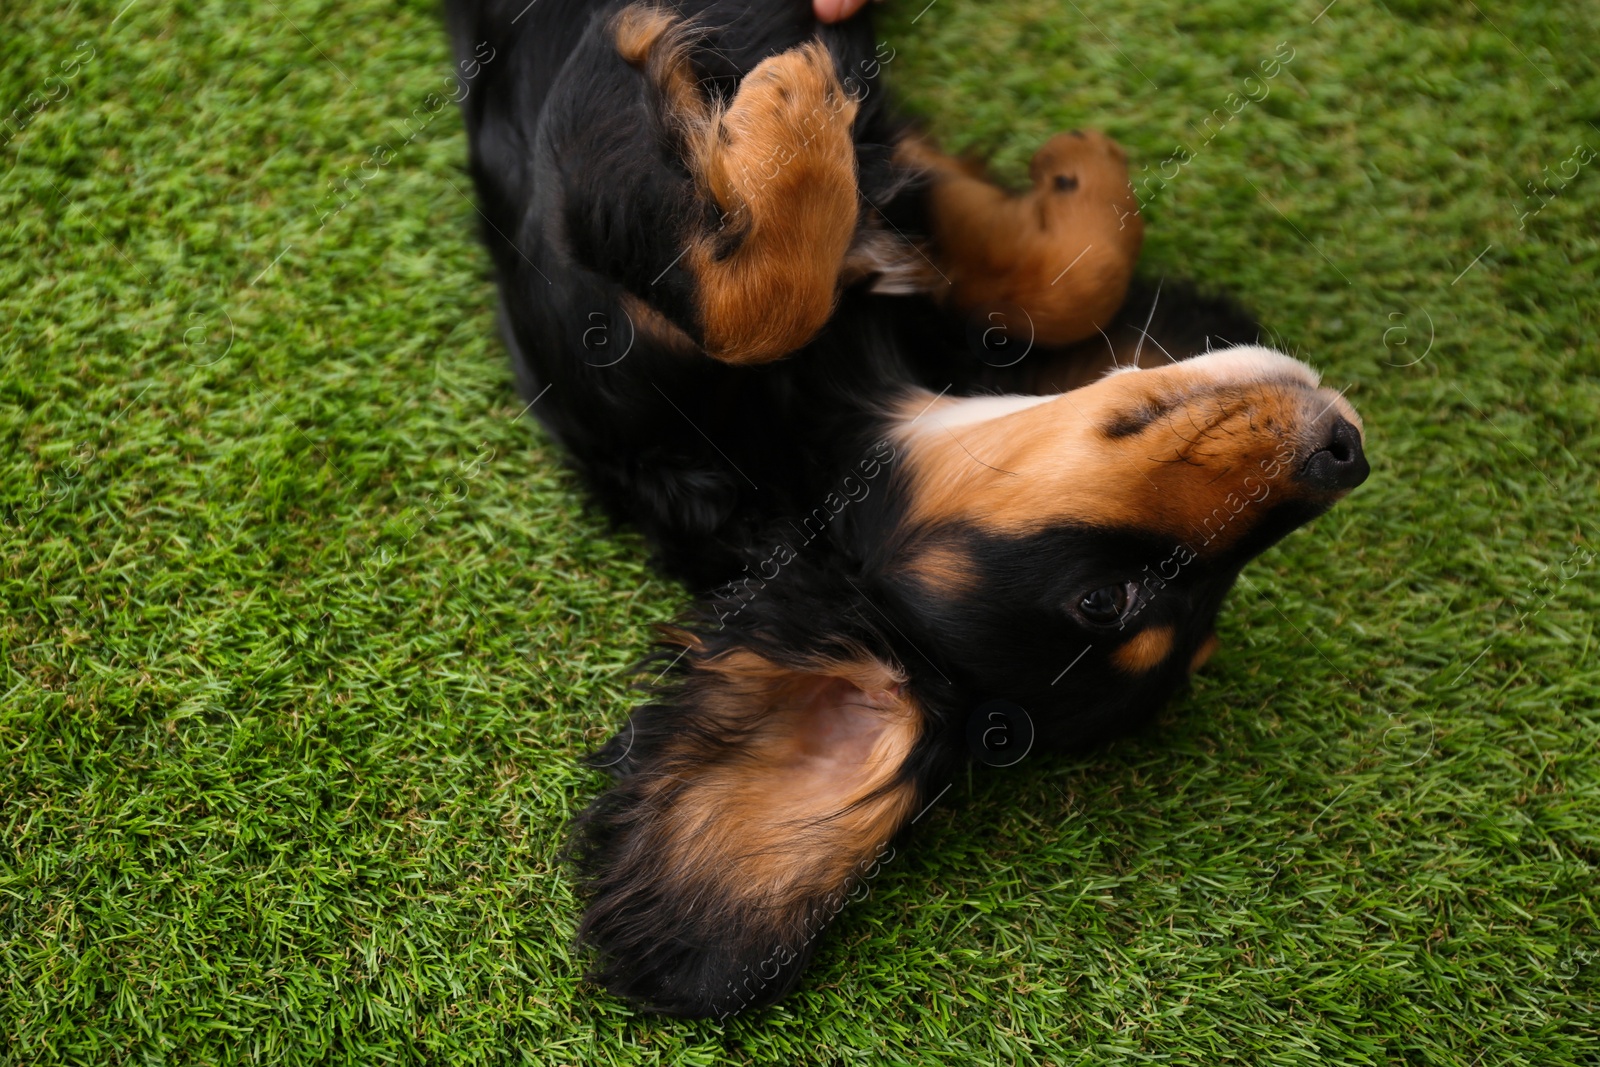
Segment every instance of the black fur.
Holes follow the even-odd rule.
[[[700,730],[698,751],[707,753],[738,746],[742,737],[706,729],[697,712],[696,687],[703,684],[679,650],[663,649],[649,663],[657,678],[650,701],[633,711],[627,726],[589,761],[615,775],[619,783],[579,815],[572,853],[591,904],[579,928],[579,939],[600,948],[600,960],[590,976],[618,995],[669,1014],[721,1017],[777,1000],[793,988],[814,953],[827,923],[848,899],[855,883],[818,887],[792,910],[774,911],[680,896],[664,885],[647,824],[654,814],[641,788],[656,775],[676,773],[676,767],[658,762],[664,744]],[[892,662],[916,656],[888,619],[862,603],[844,570],[799,560],[781,581],[753,596],[732,593],[707,598],[686,624],[706,644],[706,656],[746,648],[803,672],[816,659],[866,650]],[[934,677],[912,683],[926,714],[925,736],[896,779],[917,784],[948,781],[960,757],[959,736],[964,720],[957,693]],[[878,856],[895,842],[879,841]],[[857,881],[873,873],[863,867]]]
[[[1041,365],[1129,353],[1146,342],[1180,360],[1215,345],[1256,340],[1255,324],[1229,302],[1168,281],[1152,318],[1155,287],[1137,284],[1108,336],[1067,352],[1038,352],[1015,368],[994,367],[963,317],[928,297],[875,295],[866,284],[846,289],[827,328],[800,352],[765,366],[731,367],[648,340],[623,314],[625,293],[646,301],[693,336],[693,279],[678,262],[687,230],[705,215],[640,73],[618,57],[604,27],[622,4],[553,0],[451,0],[450,22],[459,55],[480,65],[463,103],[478,199],[501,296],[502,326],[524,394],[611,516],[644,530],[665,568],[706,596],[686,624],[700,652],[669,640],[648,671],[665,673],[623,731],[593,759],[619,780],[579,818],[572,852],[589,907],[579,934],[599,955],[594,977],[615,993],[660,1011],[710,1016],[770,1002],[793,987],[816,945],[815,923],[840,887],[822,887],[798,910],[762,916],[715,899],[674,898],[650,848],[654,814],[640,798],[669,740],[695,736],[708,754],[741,741],[706,724],[698,709],[699,665],[731,649],[753,650],[800,673],[829,656],[862,652],[902,672],[925,721],[916,749],[898,775],[923,797],[963,760],[965,718],[982,700],[1001,696],[1025,707],[1050,745],[1082,744],[1144,723],[1176,688],[1244,559],[1306,517],[1297,511],[1268,518],[1241,549],[1166,582],[1144,610],[1176,632],[1171,664],[1131,682],[1096,652],[1060,679],[1070,657],[1105,638],[1060,610],[1074,595],[1168,555],[1171,544],[1138,529],[1072,527],[1006,540],[962,529],[908,530],[899,457],[885,453],[885,405],[916,386],[955,395],[1035,389]],[[703,33],[693,56],[707,87],[726,96],[759,60],[819,35],[865,95],[854,130],[865,221],[887,212],[894,231],[914,237],[927,231],[917,181],[892,163],[892,146],[905,130],[872,72],[876,44],[868,16],[819,28],[806,0],[686,0],[673,6]],[[982,564],[970,591],[944,596],[908,580],[896,564],[911,537],[964,545]],[[839,509],[829,505],[847,474],[868,490]],[[1060,563],[1041,580],[1039,559]]]

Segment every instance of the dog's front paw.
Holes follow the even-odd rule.
[[[855,155],[851,130],[858,104],[839,84],[831,56],[818,41],[766,58],[745,77],[735,98],[721,117],[716,146],[707,146],[707,180],[713,195],[736,218],[745,209],[755,214],[811,217],[822,232],[808,236],[826,239],[836,249],[848,237],[856,215]]]
[[[705,348],[715,357],[734,363],[763,362],[787,354],[810,340],[830,317],[842,266],[856,229],[858,209],[853,124],[858,105],[838,82],[831,55],[815,41],[764,60],[745,77],[736,96],[706,138],[699,162],[704,188],[722,211],[719,228],[692,239],[687,261],[698,280]]]
[[[728,363],[758,363],[780,358],[811,340],[831,316],[841,273],[857,225],[858,203],[853,126],[859,104],[840,84],[831,54],[818,39],[765,59],[745,75],[735,96],[724,105],[713,102],[703,90],[692,59],[697,40],[687,24],[657,8],[635,5],[618,14],[613,31],[619,55],[647,73],[661,124],[691,178],[705,212],[687,221],[681,265],[694,278],[695,338],[707,354]]]

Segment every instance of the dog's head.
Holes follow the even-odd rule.
[[[1005,698],[1023,707],[1043,735],[1067,742],[1115,732],[1149,716],[1213,650],[1215,613],[1245,562],[1327,508],[1368,475],[1358,415],[1340,395],[1319,387],[1318,375],[1298,360],[1260,347],[1237,347],[1156,369],[1117,371],[1088,387],[1051,397],[910,398],[901,405],[893,436],[900,458],[898,509],[884,590],[897,601],[908,640],[964,693]],[[928,669],[912,654],[907,667]]]
[[[595,976],[618,993],[662,1011],[719,1015],[772,1001],[793,986],[827,923],[890,856],[890,840],[923,808],[962,753],[967,713],[992,697],[1019,704],[1044,736],[1065,742],[1111,732],[1149,717],[1210,650],[1217,607],[1245,561],[1337,500],[1367,475],[1357,415],[1304,364],[1264,348],[1235,348],[1159,369],[1120,372],[1071,393],[1041,397],[907,398],[889,417],[888,434],[828,506],[854,564],[814,546],[783,545],[715,599],[699,627],[668,636],[656,696],[598,756],[621,780],[582,816],[574,849],[589,904],[580,933],[601,955]]]

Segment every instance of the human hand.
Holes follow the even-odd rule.
[[[848,18],[854,14],[865,4],[866,0],[813,0],[814,12],[817,19],[825,23],[838,22]]]

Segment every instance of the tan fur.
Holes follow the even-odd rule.
[[[1335,394],[1277,374],[1276,367],[1304,367],[1273,353],[1261,380],[1219,354],[1152,370],[1117,374],[1079,390],[1039,401],[998,416],[963,422],[963,414],[998,401],[980,398],[930,400],[922,393],[903,401],[905,469],[911,480],[910,520],[915,525],[969,524],[998,534],[1025,535],[1067,522],[1125,526],[1169,536],[1206,556],[1234,543],[1275,503],[1308,492],[1292,480],[1291,472],[1309,456],[1318,424],[1338,414],[1360,427],[1355,411]],[[1106,431],[1118,420],[1158,403],[1172,406],[1137,433],[1116,438]]]
[[[1037,344],[1062,345],[1088,338],[1110,323],[1123,301],[1143,244],[1143,224],[1128,180],[1126,154],[1114,141],[1096,131],[1053,136],[1034,156],[1030,169],[1033,188],[1017,196],[991,183],[976,165],[941,154],[923,139],[909,138],[898,147],[901,160],[931,173],[934,183],[930,194],[936,258],[950,282],[950,298],[964,310],[1015,304],[1031,318]],[[1060,191],[1054,186],[1058,175],[1076,182],[1074,190]]]
[[[720,893],[773,906],[845,886],[880,851],[910,813],[916,799],[912,784],[891,784],[920,734],[922,716],[903,692],[904,678],[871,658],[819,665],[805,673],[780,667],[745,649],[704,661],[699,668],[714,679],[699,707],[741,742],[711,759],[689,752],[674,774],[661,780],[656,790],[663,813],[667,870],[694,883],[710,879]]]
[[[906,564],[905,571],[928,589],[943,595],[955,595],[972,589],[976,581],[975,563],[966,552],[946,546],[937,545],[920,551]]]
[[[1219,642],[1216,633],[1211,633],[1196,650],[1192,657],[1188,667],[1189,673],[1193,673],[1201,669],[1210,659],[1214,654],[1219,646]]]
[[[621,300],[622,307],[632,323],[637,335],[669,350],[687,355],[699,352],[700,348],[687,334],[651,305],[629,294],[624,294]]]
[[[817,39],[763,61],[745,76],[735,97],[724,109],[713,105],[692,78],[682,26],[660,10],[636,5],[621,12],[612,26],[619,52],[632,64],[644,66],[668,101],[685,152],[687,165],[702,193],[723,211],[720,227],[692,234],[682,262],[695,277],[705,352],[722,361],[738,364],[769,362],[805,345],[833,313],[838,282],[857,222],[857,191],[852,127],[858,103],[842,89],[828,50]]]
[[[1172,651],[1174,640],[1174,630],[1168,626],[1155,626],[1140,632],[1112,654],[1111,661],[1118,669],[1131,674],[1145,673],[1160,665]]]
[[[620,56],[631,65],[644,69],[668,102],[668,112],[680,122],[692,127],[702,127],[712,116],[712,107],[699,87],[688,59],[688,37],[686,24],[664,9],[648,4],[635,4],[620,11],[611,24],[612,36]]]
[[[647,5],[634,5],[620,11],[611,25],[612,36],[620,56],[630,65],[639,66],[646,62],[658,41],[677,21],[663,9]]]
[[[686,261],[698,280],[707,352],[732,364],[773,360],[807,343],[826,322],[834,307],[837,281],[857,223],[855,156],[851,128],[858,107],[838,83],[831,58],[819,41],[762,61],[746,78],[719,125],[728,137],[707,139],[701,165],[710,192],[727,214],[727,223],[747,233],[730,257],[717,259],[717,235],[704,235],[691,245]]]

